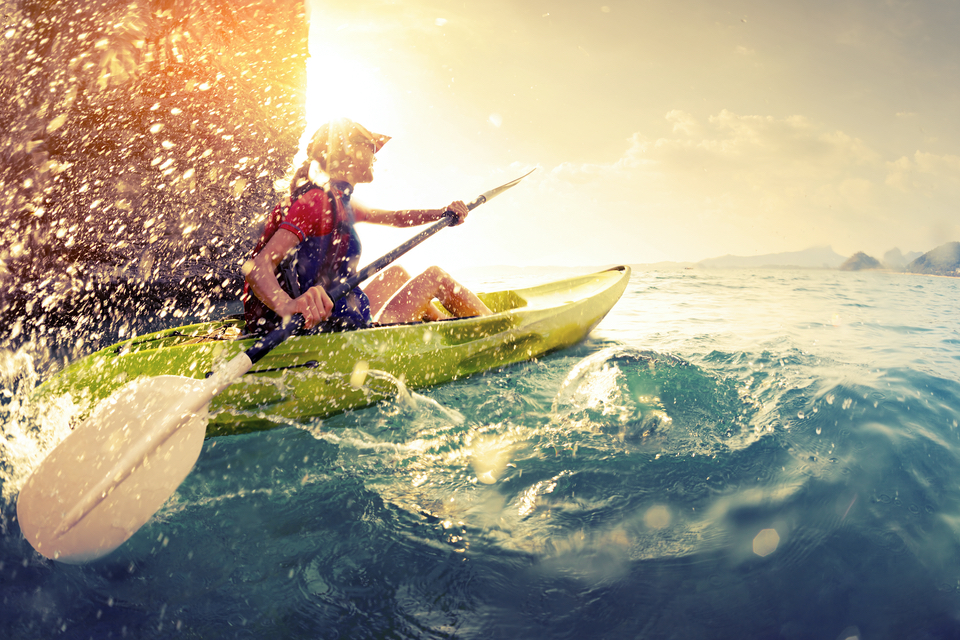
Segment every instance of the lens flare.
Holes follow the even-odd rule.
[[[332,46],[313,42],[311,46],[311,56],[307,64],[306,126],[301,143],[301,151],[298,157],[305,157],[303,150],[313,132],[323,123],[339,117],[347,117],[375,131],[391,129],[389,118],[395,110],[390,91],[379,70],[343,55]]]

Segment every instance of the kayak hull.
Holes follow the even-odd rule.
[[[619,300],[629,280],[630,268],[625,266],[523,289],[477,294],[495,313],[490,316],[377,327],[355,331],[294,336],[270,352],[245,375],[211,402],[207,437],[236,434],[321,418],[396,396],[397,380],[410,389],[440,384],[489,369],[535,358],[545,353],[575,344],[584,338]],[[118,343],[76,361],[39,387],[35,396],[40,401],[69,393],[83,414],[123,384],[143,376],[174,375],[202,378],[219,364],[253,345],[254,338],[242,338],[243,320],[233,318],[156,332]]]

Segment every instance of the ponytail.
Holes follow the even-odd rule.
[[[289,191],[291,194],[300,186],[309,180],[310,167],[312,161],[308,158],[296,171],[290,181],[289,186]]]

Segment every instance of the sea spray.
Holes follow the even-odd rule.
[[[396,389],[395,401],[399,405],[412,410],[428,408],[436,411],[455,424],[462,424],[466,418],[459,411],[444,406],[435,400],[418,393],[410,391],[402,380],[385,371],[371,369],[366,371],[366,375],[371,378],[386,381],[394,385]]]
[[[11,502],[28,477],[52,449],[70,433],[79,408],[70,393],[58,398],[37,403],[30,396],[40,376],[31,352],[31,345],[27,344],[14,351],[0,350],[0,427],[3,436],[0,440],[0,482],[2,486],[2,496],[5,501]]]
[[[736,441],[755,414],[755,405],[739,392],[735,381],[724,379],[712,372],[673,355],[658,353],[621,345],[604,348],[583,359],[571,368],[558,389],[551,408],[553,419],[569,428],[610,437],[621,445],[666,453],[683,452],[687,455],[713,455],[732,446],[742,446]]]

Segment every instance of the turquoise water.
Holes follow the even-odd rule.
[[[21,417],[23,390],[64,354],[29,346],[2,354],[5,390],[0,575],[0,636],[7,638],[864,638],[952,638],[960,636],[960,524],[960,280],[891,274],[777,270],[751,271],[636,271],[622,300],[583,344],[561,352],[308,425],[209,440],[193,473],[153,520],[111,556],[87,566],[65,566],[42,559],[23,540],[15,520],[14,492],[47,446]],[[528,284],[536,277],[479,281],[481,290]]]

